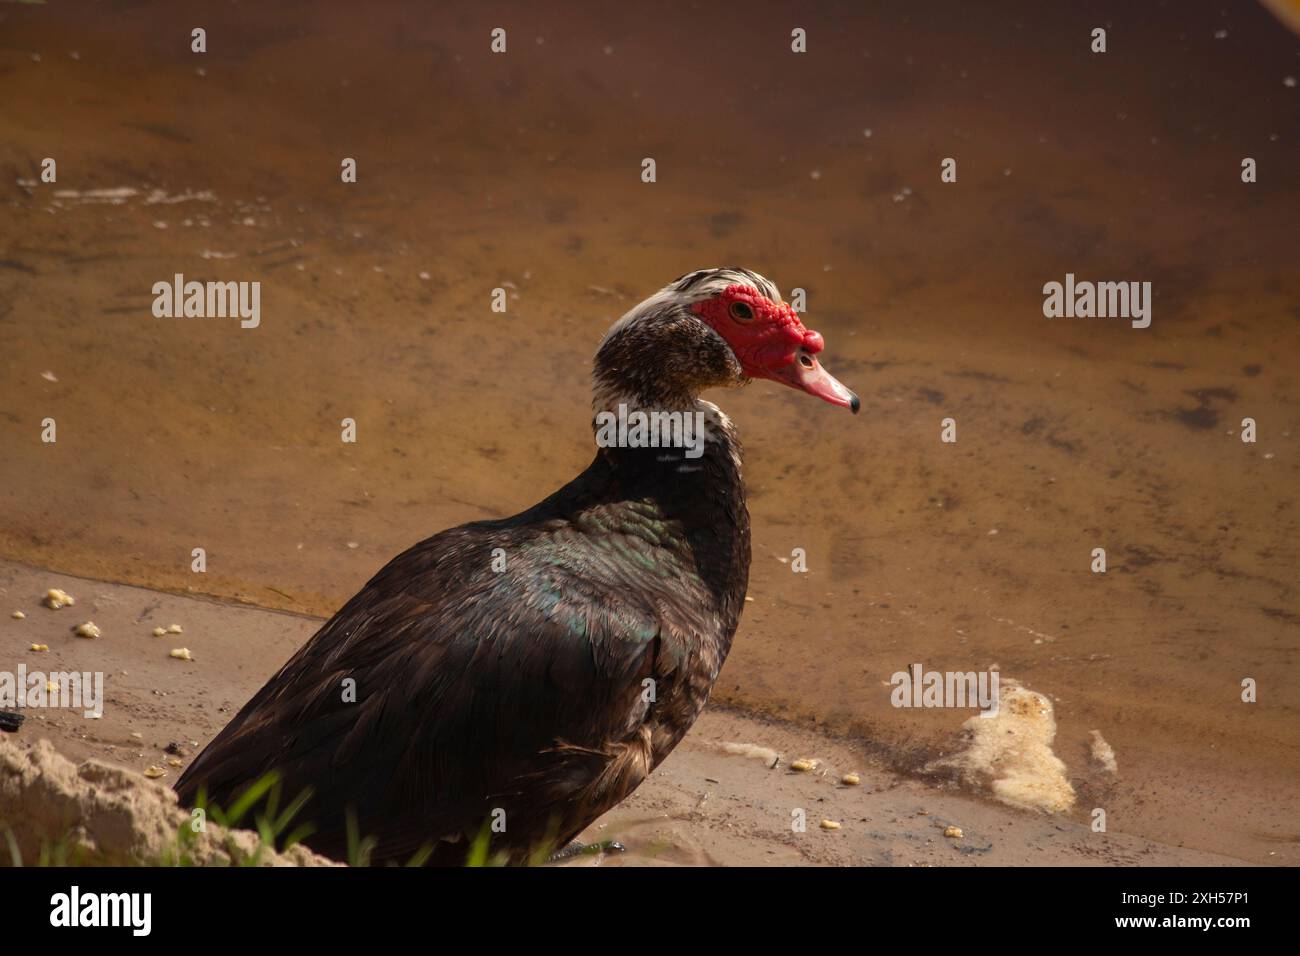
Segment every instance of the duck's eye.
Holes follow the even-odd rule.
[[[809,354],[804,353],[799,355],[799,362],[804,368],[811,369],[815,366],[815,361]]]
[[[730,308],[730,314],[732,318],[739,322],[746,323],[752,320],[754,316],[753,308],[748,304],[742,301],[736,301],[731,303]]]

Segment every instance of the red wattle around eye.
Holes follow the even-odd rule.
[[[744,285],[734,285],[724,290],[721,295],[694,304],[690,309],[724,338],[732,348],[747,373],[752,374],[789,365],[800,347],[816,354],[825,347],[820,333],[807,329],[789,304],[769,300],[753,289]],[[730,311],[735,302],[744,302],[753,310],[753,318],[747,322],[738,322]]]

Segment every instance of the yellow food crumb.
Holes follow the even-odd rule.
[[[75,598],[63,590],[56,588],[52,588],[47,591],[42,602],[46,607],[56,610],[66,606],[70,606],[75,604]]]
[[[958,839],[962,838],[964,835],[963,830],[959,827],[951,825],[944,829],[944,836],[949,838]]]
[[[829,830],[837,830],[841,828],[841,823],[839,822],[826,819],[823,819],[820,824],[821,828]]]
[[[152,632],[153,636],[157,637],[161,637],[166,635],[167,629],[160,626],[153,628]]]
[[[799,772],[809,772],[817,767],[818,761],[811,759],[804,758],[793,761],[791,765],[792,769]]]
[[[18,620],[22,620],[26,617],[25,613],[20,610],[16,610],[12,612],[11,618]]]
[[[183,633],[183,629],[180,624],[172,623],[166,629],[166,633],[175,634],[179,634]]]
[[[31,651],[36,652],[49,651],[48,645],[36,643],[32,643],[30,647]]]
[[[841,778],[841,782],[845,785],[852,786],[856,786],[860,784],[860,776],[855,773],[847,773]]]
[[[159,778],[165,775],[166,771],[162,768],[155,765],[151,765],[144,770],[144,775],[149,778],[154,779]]]
[[[170,651],[169,656],[172,658],[188,661],[194,660],[188,648],[177,648]]]
[[[76,635],[80,637],[93,639],[101,636],[101,629],[92,621],[88,621],[76,626],[73,630]]]

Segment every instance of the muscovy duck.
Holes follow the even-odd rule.
[[[698,399],[702,389],[771,379],[857,412],[860,400],[819,365],[822,337],[807,329],[771,282],[748,269],[724,268],[687,273],[632,309],[609,329],[594,360],[594,425],[603,413],[683,413],[703,422],[703,448],[646,445],[644,430],[606,430],[593,462],[582,474],[535,506],[510,518],[475,522],[438,533],[394,558],[283,666],[191,764],[175,786],[183,803],[192,807],[203,788],[210,803],[226,806],[266,773],[277,770],[286,799],[310,788],[311,795],[299,817],[316,827],[305,843],[336,860],[347,856],[350,831],[375,841],[370,861],[463,864],[476,838],[489,833],[491,853],[513,864],[543,859],[632,792],[675,747],[701,712],[728,652],[742,612],[750,560],[750,532],[735,429],[716,405]]]

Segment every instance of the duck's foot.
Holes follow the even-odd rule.
[[[586,844],[576,840],[548,857],[548,862],[561,862],[581,856],[626,852],[626,846],[614,840],[604,840]]]

